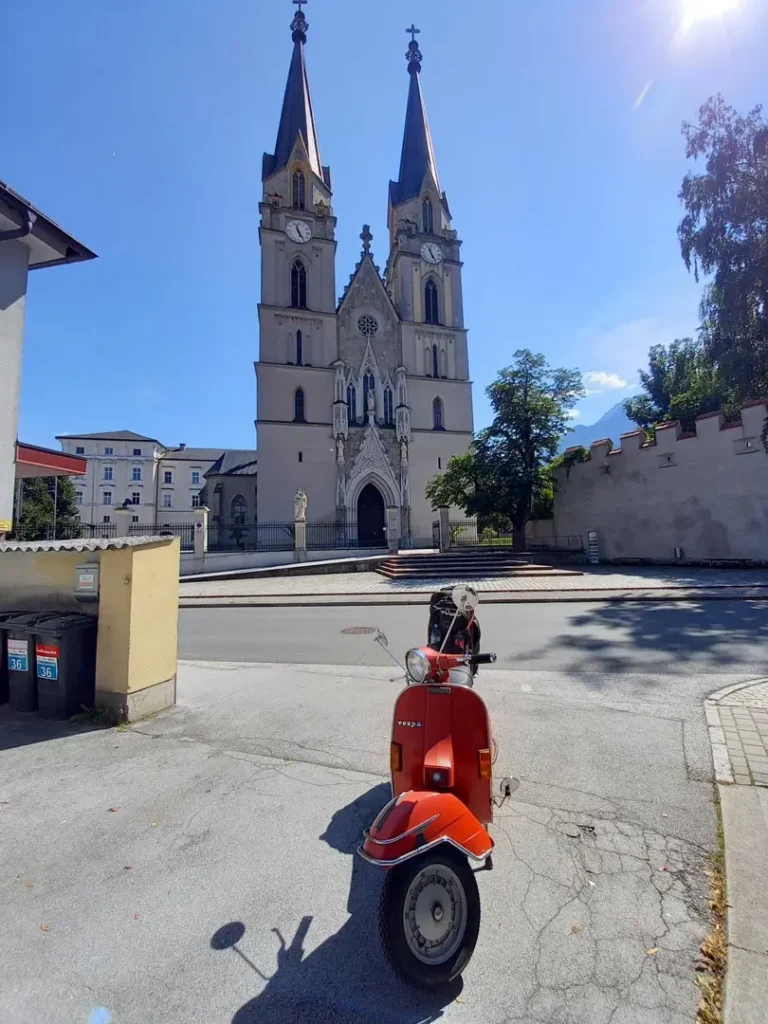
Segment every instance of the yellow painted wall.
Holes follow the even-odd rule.
[[[0,610],[44,610],[48,609],[86,612],[96,614],[96,605],[81,605],[74,597],[74,582],[76,565],[99,563],[103,552],[54,551],[50,552],[0,550]]]
[[[127,691],[132,692],[171,678],[176,674],[177,660],[180,543],[175,537],[173,542],[162,547],[135,549],[133,568],[133,594],[130,643],[130,665]]]

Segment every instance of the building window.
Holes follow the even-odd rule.
[[[371,373],[366,373],[363,379],[363,413],[364,417],[367,416],[368,406],[368,397],[369,391],[373,393],[375,398],[375,379]]]
[[[164,484],[168,485],[173,483],[173,472],[167,469],[164,473]]]
[[[103,524],[104,523],[110,523],[111,521],[111,516],[109,515],[104,515],[102,519]]]
[[[296,332],[296,366],[303,366],[303,350],[302,352],[303,342],[302,333],[300,330]]]
[[[107,481],[113,481],[113,467],[108,466],[104,468],[103,480]]]
[[[112,491],[104,491],[102,495],[102,505],[112,505]]]
[[[191,483],[194,485],[200,485],[200,470],[193,470],[191,474]]]
[[[104,455],[107,456],[111,456],[115,453],[113,447],[105,447],[104,451]]]
[[[138,523],[140,518],[138,515],[132,515],[131,519],[132,523]]]
[[[434,231],[433,208],[432,202],[427,198],[422,201],[422,207],[423,232],[431,235]]]
[[[293,175],[292,180],[292,203],[294,208],[299,209],[305,209],[306,203],[306,183],[304,174],[300,171],[296,171]]]
[[[191,508],[199,508],[201,505],[200,494],[193,494],[191,500]]]
[[[85,448],[82,446],[77,446],[75,450],[75,454],[81,455],[85,454]]]
[[[356,410],[356,390],[354,386],[348,386],[347,391],[348,421],[350,425],[355,424],[357,419]]]
[[[444,426],[443,403],[441,397],[436,397],[433,401],[433,430],[445,430]]]
[[[295,392],[294,397],[294,422],[305,422],[305,413],[304,392],[302,388],[298,388]]]
[[[439,324],[438,309],[438,292],[434,281],[430,278],[426,282],[424,290],[424,298],[425,322],[431,324]]]
[[[133,505],[137,505],[141,504],[141,492],[132,492],[131,498],[131,502]]]
[[[83,491],[75,491],[75,504],[80,507],[83,503]]]
[[[442,468],[442,460],[439,456],[437,460],[438,470],[441,470]]]
[[[132,467],[132,482],[140,482],[142,479],[142,471],[141,467]]]
[[[291,273],[291,305],[295,308],[307,308],[307,278],[306,269],[302,260],[297,257],[292,264]]]
[[[172,508],[172,495],[169,493],[163,493],[163,508]]]
[[[437,345],[433,343],[432,350],[432,376],[436,378],[439,376],[438,359],[438,352]]]
[[[231,519],[232,525],[244,526],[247,525],[248,511],[248,504],[245,498],[241,495],[237,495],[231,502]]]
[[[393,406],[393,397],[391,389],[388,386],[384,391],[383,397],[384,417],[384,421],[385,425],[390,426],[394,425]]]
[[[142,452],[141,448],[134,448],[133,451],[133,456],[135,457],[139,456],[139,458],[142,454]]]

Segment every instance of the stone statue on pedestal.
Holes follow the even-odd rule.
[[[301,488],[298,488],[294,498],[294,521],[299,522],[305,522],[308,502],[307,496]]]

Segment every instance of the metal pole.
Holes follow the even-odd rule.
[[[23,503],[23,478],[19,477],[17,484],[16,520],[13,524],[14,530],[17,534],[20,528]],[[17,535],[16,540],[20,539]]]
[[[53,520],[53,535],[52,539],[55,540],[56,538],[57,509],[58,478],[56,475],[54,478],[54,497]]]

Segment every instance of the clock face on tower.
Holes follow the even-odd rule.
[[[423,260],[432,264],[439,264],[443,259],[443,254],[440,246],[432,242],[427,242],[421,248],[421,255]]]
[[[305,243],[309,241],[311,237],[311,227],[306,223],[299,220],[291,220],[286,227],[286,234],[290,240],[296,243]]]

